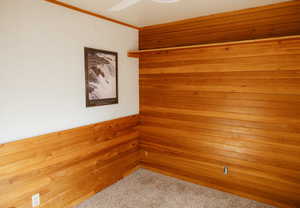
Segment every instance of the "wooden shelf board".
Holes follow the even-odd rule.
[[[294,35],[292,36],[285,36],[269,38],[258,39],[248,40],[239,41],[225,42],[220,43],[202,44],[193,45],[187,46],[173,47],[154,49],[143,50],[129,51],[128,53],[128,57],[137,58],[139,58],[141,54],[152,53],[177,50],[191,49],[208,47],[221,46],[227,46],[241,44],[256,43],[260,42],[277,41],[288,40],[292,39],[296,39],[300,38],[300,35]]]

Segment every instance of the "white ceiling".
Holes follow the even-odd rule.
[[[287,1],[290,0],[181,0],[177,3],[165,4],[157,3],[150,0],[144,0],[131,7],[121,11],[108,11],[112,6],[120,2],[122,0],[62,0],[60,1],[83,9],[98,13],[102,15],[116,19],[139,27],[144,26],[158,24],[195,17],[204,16],[211,14],[226,12],[265,5]]]

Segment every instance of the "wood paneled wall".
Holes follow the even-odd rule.
[[[272,5],[238,11],[190,19],[158,25],[148,26],[140,29],[140,49],[148,49],[169,47],[221,42],[253,39],[274,37],[290,35],[296,35],[300,34],[300,1],[298,0],[282,3]]]
[[[41,208],[60,208],[71,207],[75,205],[109,185],[117,181],[136,168],[138,161],[138,132],[135,128],[138,123],[138,116],[131,116],[105,122],[41,136],[15,142],[0,145],[0,208],[26,208],[31,207],[31,196],[36,193],[41,193]]]
[[[287,40],[258,42],[170,51],[145,53],[140,56],[140,98],[141,108],[140,143],[142,151],[142,165],[147,168],[195,182],[282,207],[300,207],[300,38],[292,38]],[[229,167],[229,175],[223,175],[223,166]]]

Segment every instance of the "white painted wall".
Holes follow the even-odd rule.
[[[138,39],[138,34],[136,30],[51,4],[41,0],[0,0],[0,144],[20,139],[75,127],[126,116],[138,113],[138,61],[127,57],[127,51],[137,49]],[[84,46],[95,48],[115,51],[119,52],[119,104],[113,105],[89,108],[85,107],[84,51],[84,50]]]

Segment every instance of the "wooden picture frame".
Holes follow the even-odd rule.
[[[85,77],[86,99],[86,107],[103,106],[101,105],[118,104],[118,53],[116,52],[108,51],[85,47],[84,49],[85,59]]]

